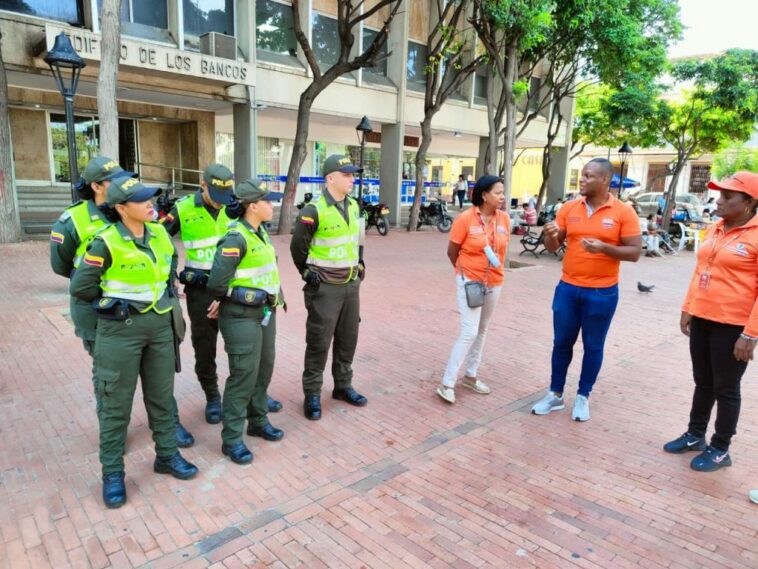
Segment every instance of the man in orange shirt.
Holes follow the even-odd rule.
[[[641,236],[639,220],[632,207],[613,197],[609,191],[613,168],[608,160],[597,158],[587,163],[582,172],[580,183],[581,198],[567,203],[559,210],[556,220],[545,225],[545,247],[553,253],[567,239],[567,250],[563,262],[563,275],[556,289],[552,307],[554,314],[554,344],[552,356],[551,386],[546,396],[534,405],[532,412],[538,416],[565,408],[563,393],[567,372],[573,356],[573,348],[581,330],[584,348],[584,354],[577,397],[574,403],[572,419],[586,422],[590,417],[588,399],[602,365],[604,344],[618,301],[618,278],[620,261],[637,262],[641,252]]]

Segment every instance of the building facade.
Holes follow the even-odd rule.
[[[285,174],[291,157],[299,97],[312,78],[294,34],[291,4],[284,0],[122,0],[121,54],[117,87],[120,161],[125,168],[138,171],[146,182],[189,192],[199,182],[199,171],[216,159],[233,167],[238,180],[253,175],[265,176],[275,186]],[[44,230],[69,201],[68,150],[62,100],[44,58],[56,35],[63,30],[86,63],[75,100],[77,156],[80,169],[100,148],[96,101],[96,87],[100,56],[99,0],[0,0],[0,28],[3,34],[3,55],[9,80],[10,115],[18,205],[26,231]],[[398,221],[402,205],[408,202],[423,113],[427,34],[434,20],[434,3],[429,0],[405,0],[391,25],[383,60],[374,67],[341,77],[317,98],[312,110],[307,157],[301,176],[318,176],[324,158],[332,153],[359,154],[356,126],[364,114],[374,126],[365,154],[369,191],[377,191],[393,211],[393,221]],[[459,89],[433,120],[434,137],[425,174],[439,194],[448,195],[459,174],[474,177],[487,128],[484,75],[476,74]],[[339,47],[336,31],[337,0],[308,0],[299,2],[301,22],[323,70],[335,61]],[[373,38],[384,22],[381,10],[364,21],[356,31],[356,51]],[[545,117],[539,116],[517,142],[521,148],[539,148],[545,138]],[[534,193],[540,184],[531,174],[524,177],[517,164],[512,195],[519,198]],[[559,161],[554,174],[561,192],[569,176],[567,161]],[[315,188],[306,181],[298,186],[299,195]],[[471,53],[476,52],[475,39],[471,31]]]

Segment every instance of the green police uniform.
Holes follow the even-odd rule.
[[[184,284],[190,323],[191,339],[195,356],[195,372],[208,401],[220,396],[219,392],[216,359],[216,351],[218,332],[218,321],[207,318],[207,312],[213,298],[206,288],[206,284],[219,238],[225,235],[230,220],[223,207],[220,211],[205,203],[199,190],[192,196],[187,196],[177,201],[172,210],[161,222],[171,235],[179,233],[184,246],[186,258],[185,267],[180,279]]]
[[[276,253],[263,224],[256,230],[244,219],[230,225],[229,231],[218,244],[207,288],[214,297],[220,301],[219,324],[229,361],[230,375],[224,388],[222,441],[226,447],[241,442],[246,415],[252,428],[268,426],[267,388],[272,377],[275,357],[276,311],[283,303]],[[234,190],[240,200],[278,199],[278,195],[267,192],[251,181],[245,181]]]
[[[145,223],[144,235],[136,239],[120,220],[100,231],[91,243],[71,281],[71,294],[84,301],[94,302],[99,317],[94,354],[96,387],[102,399],[103,408],[100,414],[100,458],[104,477],[124,471],[123,455],[137,379],[141,376],[144,399],[157,456],[155,468],[157,472],[169,472],[178,477],[191,477],[197,470],[178,455],[175,431],[175,403],[173,397],[175,358],[174,332],[171,313],[177,306],[173,292],[173,281],[177,260],[176,251],[169,235],[158,223]],[[115,179],[108,190],[108,205],[130,201],[144,201],[155,193],[131,178]],[[176,459],[190,468],[168,466],[171,459]]]
[[[106,226],[108,222],[93,199],[85,199],[74,204],[65,210],[53,226],[50,235],[50,260],[53,271],[57,274],[70,279],[79,266],[89,244],[97,232]],[[90,356],[94,356],[97,318],[90,304],[70,295],[70,314],[77,337],[81,338],[85,349]],[[116,161],[104,156],[100,156],[93,159],[87,164],[77,185],[77,189],[81,192],[87,191],[89,185],[96,182],[101,184],[116,177],[131,176],[130,172],[125,172]],[[96,409],[97,414],[101,409],[101,400],[95,389]]]
[[[341,391],[351,388],[353,374],[352,363],[357,344],[360,316],[359,287],[363,272],[363,263],[360,252],[360,211],[356,201],[349,196],[339,203],[325,189],[319,199],[303,208],[298,218],[290,247],[292,258],[301,275],[308,281],[308,273],[317,273],[320,284],[307,284],[304,289],[305,305],[308,312],[306,327],[306,348],[302,380],[305,397],[319,394],[323,384],[323,374],[330,346],[333,339],[333,352],[332,373],[336,390]],[[325,175],[338,170],[356,172],[347,158],[332,156],[325,163]]]
[[[158,224],[146,224],[144,239],[135,239],[122,223],[118,222],[100,233],[91,244],[80,269],[76,271],[71,283],[71,294],[89,303],[100,298],[99,304],[106,305],[108,299],[125,299],[129,306],[128,320],[99,319],[95,347],[95,384],[104,406],[100,418],[100,458],[104,474],[124,470],[123,456],[125,439],[138,375],[141,376],[145,402],[158,456],[170,456],[177,451],[174,427],[174,410],[173,393],[175,358],[171,314],[173,303],[169,297],[168,281],[176,260],[175,250],[168,234]]]
[[[95,234],[107,224],[107,220],[92,200],[83,200],[67,208],[53,226],[50,235],[50,255],[51,267],[55,273],[65,277],[70,278],[75,269],[79,267],[87,247],[92,240]],[[75,329],[76,336],[82,339],[85,348],[89,354],[93,355],[97,319],[90,305],[71,295],[70,300],[70,313]]]

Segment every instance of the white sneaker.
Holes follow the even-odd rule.
[[[749,499],[754,503],[758,504],[758,489],[754,490],[749,491]]]
[[[576,421],[580,421],[582,422],[590,420],[590,415],[588,399],[587,397],[581,395],[577,395],[574,405],[572,413],[572,419]]]
[[[451,404],[455,403],[455,393],[453,388],[448,387],[441,385],[437,387],[436,392],[442,399]]]
[[[464,377],[462,381],[462,385],[480,394],[490,394],[491,390],[488,385],[483,382],[479,380],[474,378]]]
[[[551,391],[548,390],[547,394],[533,406],[531,412],[536,415],[545,415],[553,411],[561,410],[565,408],[564,398]]]

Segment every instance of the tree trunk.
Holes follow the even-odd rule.
[[[518,70],[517,63],[517,46],[516,41],[510,41],[506,48],[506,75],[503,87],[506,99],[505,116],[506,123],[505,127],[503,167],[503,177],[505,189],[505,200],[504,205],[505,211],[509,210],[512,191],[512,182],[513,160],[515,152],[515,143],[517,126],[516,121],[517,108],[513,90]]]
[[[431,124],[432,116],[426,116],[421,123],[421,130],[422,136],[419,148],[416,154],[415,160],[416,170],[416,184],[413,203],[411,208],[407,230],[416,232],[417,228],[421,203],[421,199],[424,189],[424,169],[426,156],[432,141],[432,137]]]
[[[302,166],[307,156],[307,144],[311,109],[316,97],[326,85],[321,86],[321,82],[314,82],[301,94],[298,109],[297,123],[292,155],[288,169],[281,208],[278,229],[278,234],[285,235],[291,233],[293,225],[293,212],[296,193]]]
[[[0,243],[13,243],[21,240],[21,228],[19,214],[17,207],[13,169],[13,156],[11,144],[11,137],[8,100],[8,86],[2,51],[2,34],[0,31]]]
[[[538,215],[541,210],[551,173],[551,162],[552,158],[553,144],[560,130],[563,120],[563,116],[560,110],[560,98],[556,97],[554,103],[547,131],[547,140],[543,150],[542,173],[542,180],[537,201],[536,208]]]
[[[672,174],[672,179],[666,193],[666,203],[663,212],[662,226],[664,231],[668,232],[670,228],[672,214],[675,209],[675,202],[676,190],[680,176],[686,164],[687,157],[678,153],[677,161]]]
[[[486,92],[487,114],[489,133],[489,139],[487,151],[485,158],[484,173],[488,175],[494,175],[497,170],[498,139],[499,125],[496,124],[494,99],[494,94],[495,76],[492,61],[487,65],[487,81]]]
[[[103,0],[101,16],[101,50],[102,54],[98,78],[97,93],[97,105],[100,133],[100,154],[119,160],[119,140],[117,95],[116,91],[118,68],[120,53],[120,10],[121,0]]]

